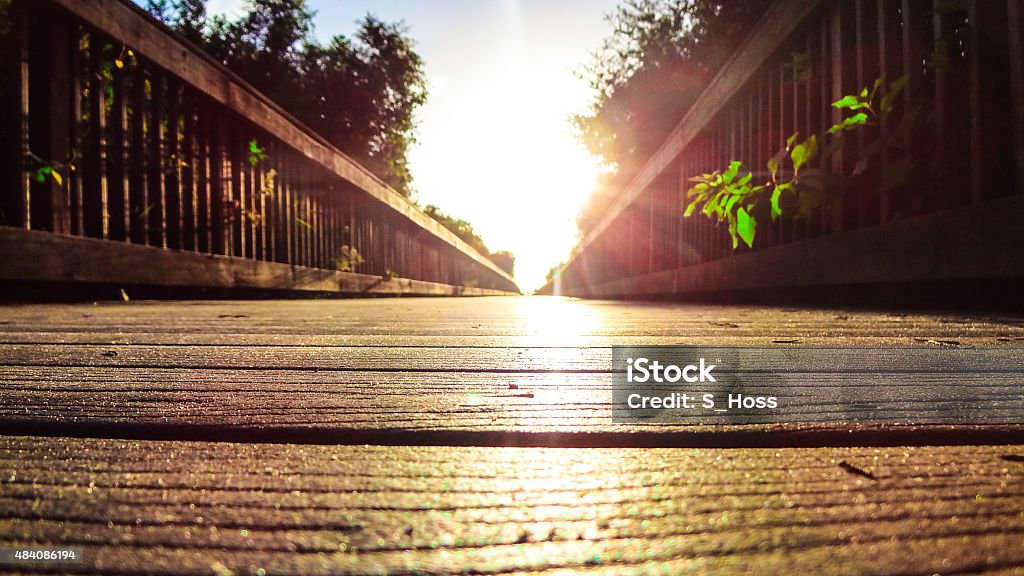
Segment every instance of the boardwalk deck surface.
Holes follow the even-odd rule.
[[[1024,435],[1020,426],[910,426],[869,419],[841,426],[810,423],[647,426],[611,423],[609,346],[619,344],[920,346],[1024,347],[1024,319],[1010,317],[573,301],[549,298],[481,298],[129,303],[3,306],[0,317],[0,546],[81,546],[83,564],[0,566],[0,570],[85,573],[554,573],[822,573],[1024,573]],[[863,388],[880,414],[927,409],[928,390],[893,392],[880,384]],[[994,375],[977,394],[1019,399],[1021,384],[1011,375]],[[793,400],[820,383],[788,383]]]

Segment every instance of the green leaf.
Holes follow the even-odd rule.
[[[768,160],[767,166],[774,181],[782,162],[789,149],[788,146],[780,149],[773,157]]]
[[[699,199],[688,204],[684,212],[684,218],[688,218],[692,215],[696,208]]]
[[[887,94],[881,99],[880,108],[883,113],[888,112],[891,110],[896,99],[906,87],[910,78],[909,74],[904,74],[899,78],[890,83]]]
[[[722,178],[723,182],[727,183],[731,183],[733,179],[737,174],[742,165],[741,161],[734,161],[736,160],[730,162],[729,168],[722,174]]]
[[[748,172],[749,173],[736,183],[737,186],[744,186],[749,183],[752,178],[752,173]]]
[[[732,214],[732,211],[736,204],[742,197],[739,195],[732,195],[726,204],[725,209],[725,213]]]
[[[772,221],[776,221],[777,217],[782,216],[782,211],[779,202],[784,191],[792,189],[792,183],[786,182],[775,187],[771,195],[770,200],[771,208],[770,213]]]
[[[752,247],[756,231],[756,220],[742,207],[737,210],[736,221],[736,229],[737,233],[743,240],[748,247]]]
[[[687,192],[687,197],[691,197],[705,191],[709,186],[705,183],[700,183],[690,188]]]
[[[797,132],[788,137],[786,141],[786,146],[787,150],[791,149],[795,141],[799,134],[799,132]]]
[[[867,87],[863,88],[860,94],[860,98],[863,99],[868,97],[869,92]]]
[[[867,105],[855,96],[850,95],[848,94],[833,102],[833,107],[842,109],[847,108],[851,110],[855,110],[866,107]]]
[[[829,133],[833,134],[837,132],[847,130],[866,124],[868,117],[866,113],[861,112],[844,119],[841,123],[836,124],[829,128]]]
[[[800,168],[812,160],[816,156],[818,149],[817,139],[815,135],[811,135],[802,143],[796,146],[790,155],[794,165],[794,171],[798,172]]]

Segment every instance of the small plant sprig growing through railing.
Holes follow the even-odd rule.
[[[248,160],[251,166],[255,166],[267,158],[265,148],[261,147],[256,139],[251,139],[248,144]]]
[[[41,183],[45,183],[48,179],[52,179],[58,186],[63,186],[64,182],[63,171],[74,172],[76,168],[73,157],[69,162],[58,162],[44,159],[30,151],[27,153],[29,164],[29,171],[36,182]]]
[[[817,135],[811,135],[797,144],[798,132],[787,138],[785,145],[767,163],[768,180],[763,184],[752,184],[753,171],[740,176],[744,171],[741,161],[732,160],[727,169],[689,178],[696,184],[687,191],[689,201],[683,217],[691,217],[699,207],[705,216],[727,223],[734,250],[738,248],[740,239],[749,247],[753,246],[759,217],[763,217],[767,198],[767,212],[773,222],[784,214],[784,205],[796,205],[797,217],[810,218],[831,188],[840,193],[845,187],[845,176],[831,174],[828,181],[820,169],[812,168],[811,164],[820,156]],[[843,152],[846,132],[869,126],[889,126],[888,119],[900,94],[906,87],[908,76],[903,76],[888,85],[886,93],[875,106],[875,100],[885,78],[878,78],[870,89],[865,87],[858,94],[845,96],[831,105],[836,108],[855,112],[827,130],[829,139],[823,155],[827,157]],[[884,129],[878,139],[864,146],[851,177],[857,177],[865,171],[870,158],[894,148],[907,152],[917,110],[909,106],[893,133]],[[903,184],[912,166],[907,157],[884,169],[880,193],[884,193]]]
[[[742,177],[743,163],[734,160],[724,172],[717,171],[689,179],[697,184],[688,191],[687,196],[691,199],[684,213],[684,217],[690,217],[700,206],[705,215],[720,222],[727,222],[734,250],[743,241],[748,247],[752,247],[756,234],[757,216],[767,201],[772,221],[782,214],[780,203],[782,194],[787,191],[797,192],[805,175],[801,172],[818,154],[817,136],[812,135],[800,143],[795,142],[799,134],[794,134],[787,139],[786,145],[767,163],[770,180],[764,184],[752,185],[753,173],[749,171]],[[788,157],[791,163],[791,176],[787,179],[781,178],[781,168]]]
[[[233,200],[225,198],[224,204],[225,214],[224,219],[227,224],[238,218],[242,218],[255,226],[263,224],[263,216],[261,212],[244,208],[239,200]],[[268,158],[265,148],[260,146],[255,137],[247,143],[246,149],[250,166],[256,166]],[[274,169],[269,169],[263,175],[259,190],[259,194],[263,196],[272,196],[274,192],[276,179],[279,173]],[[297,222],[301,225],[308,228],[312,227],[309,223],[297,217]],[[187,163],[179,161],[178,166],[187,167]],[[173,156],[171,160],[177,160]]]

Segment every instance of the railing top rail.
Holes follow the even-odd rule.
[[[581,242],[570,262],[600,236],[604,231],[701,132],[713,119],[722,106],[746,84],[768,59],[804,22],[819,5],[822,0],[777,0],[767,10],[745,42],[733,55],[715,76],[671,133],[628,184],[605,215]]]
[[[130,46],[155,64],[165,69],[215,101],[228,107],[332,173],[349,182],[410,220],[425,231],[437,237],[501,277],[514,283],[511,276],[363,167],[269,99],[236,74],[195,46],[173,33],[144,10],[128,0],[50,0],[51,2],[118,41]]]

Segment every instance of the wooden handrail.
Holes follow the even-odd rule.
[[[610,209],[584,238],[575,254],[582,252],[591,243],[627,208],[712,121],[716,114],[749,80],[765,62],[819,5],[821,0],[782,0],[773,4],[751,32],[747,40],[717,73],[689,110],[657,150],[644,164],[618,197]]]
[[[440,239],[498,276],[514,284],[511,276],[375,176],[300,122],[224,66],[185,40],[172,33],[143,10],[127,0],[49,0],[71,14],[95,27],[116,40],[132,47],[146,58],[217,102],[226,106],[333,174],[351,183],[430,234]]]
[[[775,0],[730,60],[721,69],[654,154],[641,167],[573,253],[559,275],[562,292],[572,295],[676,294],[686,290],[677,278],[732,268],[706,265],[719,260],[765,258],[776,248],[805,241],[834,247],[823,237],[886,225],[947,210],[976,206],[1024,192],[1024,145],[1024,83],[1021,79],[1021,0],[973,2],[961,7],[942,6],[941,0]],[[801,188],[798,199],[811,199],[794,219],[795,208],[785,207],[783,218],[770,219],[758,209],[756,238],[750,246],[731,237],[725,226],[699,213],[684,219],[690,177],[721,170],[736,160],[762,184],[766,165],[792,135],[818,138],[822,152],[812,162],[820,173],[820,188]],[[837,143],[829,128],[851,115],[832,104],[850,94],[869,93],[878,86],[870,120]],[[1007,246],[991,245],[977,251],[989,258],[1015,261]],[[805,261],[805,277],[789,279],[794,284],[821,281],[814,264]],[[735,279],[718,277],[701,285],[727,291]],[[901,91],[881,113],[878,102],[893,90]],[[673,277],[672,285],[642,287],[642,283]]]

